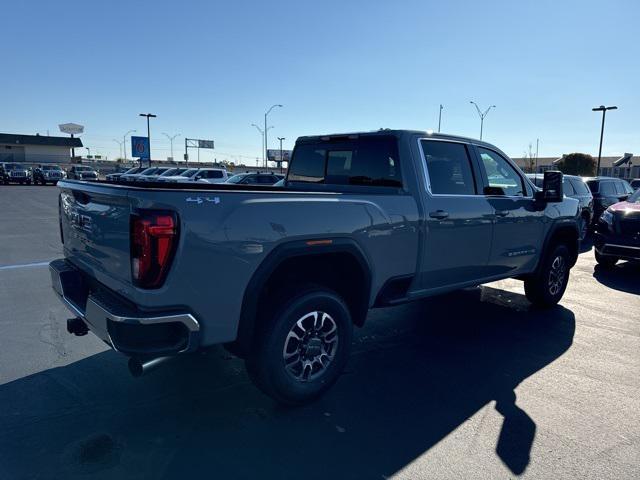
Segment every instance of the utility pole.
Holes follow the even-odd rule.
[[[265,157],[264,166],[266,169],[267,165],[267,155],[266,151],[268,148],[268,136],[267,117],[273,108],[278,107],[282,108],[284,106],[280,104],[274,104],[267,110],[264,116],[264,139]]]
[[[170,148],[172,161],[175,161],[173,151],[173,140],[177,137],[181,135],[180,133],[175,135],[171,136],[166,133],[163,132],[163,136],[164,135],[169,139],[170,143]]]
[[[280,143],[280,170],[282,174],[283,168],[282,169],[283,158],[283,153],[282,142],[287,138],[283,137],[277,137]]]
[[[441,124],[442,112],[443,108],[444,108],[442,104],[440,104],[439,111],[438,128],[438,133],[440,133],[441,129]]]
[[[494,105],[489,106],[483,113],[475,101],[470,101],[470,103],[474,104],[481,121],[480,132],[480,140],[482,140],[483,132],[483,123],[484,119],[488,113],[491,109],[492,108],[496,108],[496,106]]]
[[[611,106],[607,107],[603,105],[592,108],[592,111],[602,111],[602,118],[601,131],[599,148],[598,159],[597,163],[596,176],[598,176],[600,172],[601,154],[602,151],[603,137],[605,122],[606,110],[614,110],[618,108],[617,106]]]
[[[147,121],[148,144],[149,152],[149,167],[151,164],[151,157],[152,159],[151,152],[150,129],[150,118],[155,118],[158,116],[157,115],[149,113],[140,113],[139,116],[144,117],[146,117]]]

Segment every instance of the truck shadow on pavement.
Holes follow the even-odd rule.
[[[633,294],[640,295],[640,264],[625,261],[617,263],[615,266],[609,268],[598,265],[595,266],[593,276],[598,282],[610,288],[624,292]]]
[[[571,346],[575,327],[574,314],[561,306],[548,311],[534,311],[522,296],[486,286],[398,307],[371,312],[366,327],[357,333],[352,358],[344,375],[327,395],[311,405],[295,409],[281,408],[254,388],[245,374],[242,362],[220,348],[177,360],[144,378],[129,378],[125,359],[111,351],[103,352],[65,366],[50,369],[0,386],[0,477],[5,478],[348,478],[384,478],[408,466],[481,410],[492,407],[505,418],[498,438],[489,446],[487,441],[464,441],[462,457],[494,453],[516,476],[526,470],[536,430],[535,421],[518,405],[514,390],[520,383],[558,358]],[[447,470],[451,476],[465,476],[456,470]]]

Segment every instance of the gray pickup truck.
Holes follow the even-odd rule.
[[[338,377],[348,359],[354,326],[363,326],[370,308],[389,306],[509,277],[523,280],[527,298],[538,307],[554,306],[561,298],[578,255],[577,200],[563,197],[561,173],[547,171],[543,188],[539,190],[503,152],[488,143],[460,137],[405,130],[381,130],[375,132],[302,137],[297,140],[284,186],[216,185],[149,183],[140,185],[68,181],[59,182],[60,231],[65,257],[50,263],[53,287],[75,316],[67,321],[68,332],[81,336],[90,330],[114,349],[130,357],[129,368],[137,376],[175,356],[221,343],[244,359],[251,377],[265,393],[286,404],[301,404],[320,396]]]

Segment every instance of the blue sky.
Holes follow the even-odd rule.
[[[442,132],[478,137],[479,120],[470,99],[484,107],[496,104],[485,120],[484,139],[497,145],[512,156],[519,156],[540,137],[540,157],[578,151],[597,154],[601,117],[590,109],[600,104],[617,105],[620,109],[607,115],[604,156],[640,151],[640,2],[634,1],[375,1],[277,1],[261,2],[91,1],[5,1],[3,13],[0,132],[55,134],[58,123],[75,122],[86,126],[83,142],[95,152],[114,158],[120,151],[115,139],[131,128],[145,133],[146,125],[137,113],[151,111],[159,116],[151,122],[153,158],[166,158],[170,143],[160,132],[184,134],[174,144],[179,157],[185,136],[216,140],[216,151],[200,153],[202,159],[242,160],[251,164],[260,153],[261,137],[250,123],[262,123],[265,110],[276,102],[285,106],[270,113],[270,148],[277,147],[276,135],[286,137],[285,148],[291,147],[297,135],[389,128],[437,129],[438,107],[444,103]]]

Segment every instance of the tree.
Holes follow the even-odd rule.
[[[556,164],[557,168],[562,172],[569,175],[590,176],[595,175],[596,165],[596,161],[591,155],[582,153],[571,153],[569,154],[563,155],[562,159]]]
[[[529,143],[528,152],[525,151],[523,156],[524,164],[524,170],[529,173],[534,172],[535,167],[536,159],[535,155],[532,149],[532,145],[533,144]]]

